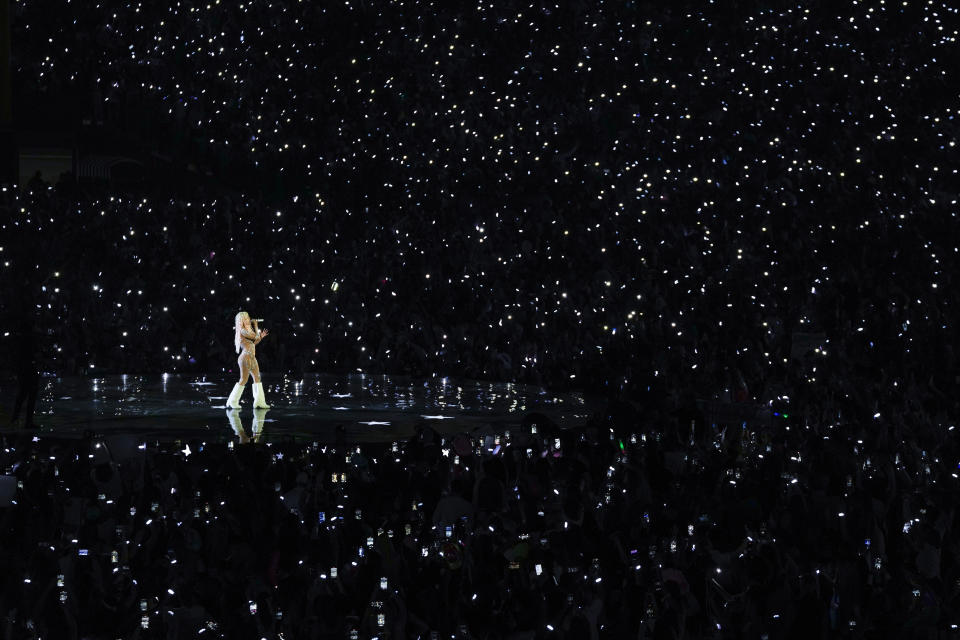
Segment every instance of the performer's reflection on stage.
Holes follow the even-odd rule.
[[[254,409],[250,436],[243,428],[240,418],[240,412],[229,408],[226,412],[230,426],[238,437],[240,444],[252,442],[259,442],[262,435],[265,415],[269,409]]]

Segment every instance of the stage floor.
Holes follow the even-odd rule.
[[[603,404],[581,393],[556,393],[534,386],[461,380],[439,377],[425,379],[359,373],[341,376],[319,374],[301,378],[264,376],[264,390],[271,409],[255,411],[252,407],[252,382],[247,384],[239,411],[228,411],[223,407],[235,381],[235,376],[145,375],[120,375],[103,377],[43,378],[35,416],[37,436],[80,437],[89,432],[98,435],[134,434],[152,440],[203,438],[214,442],[233,439],[267,441],[290,439],[335,442],[338,429],[345,442],[386,442],[410,437],[420,421],[442,433],[459,433],[482,429],[500,433],[519,427],[527,413],[543,413],[562,428],[581,425]],[[9,383],[0,386],[8,412],[17,388]]]

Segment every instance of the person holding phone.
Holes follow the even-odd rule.
[[[268,329],[260,330],[258,325],[259,319],[251,320],[247,311],[240,311],[235,317],[235,347],[238,354],[238,364],[240,368],[240,379],[235,385],[227,401],[227,407],[233,409],[240,409],[240,400],[250,375],[254,379],[253,391],[255,409],[266,409],[270,408],[265,401],[259,367],[256,357],[256,347],[269,333]]]

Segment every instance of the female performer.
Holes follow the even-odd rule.
[[[258,319],[251,320],[246,311],[241,311],[235,317],[235,347],[239,354],[238,363],[240,367],[240,380],[235,385],[227,401],[227,407],[233,409],[239,409],[241,396],[250,375],[252,375],[254,380],[253,392],[254,396],[254,408],[263,409],[268,409],[270,405],[266,404],[261,380],[259,367],[255,354],[255,346],[270,332],[265,329],[261,331],[258,326]]]

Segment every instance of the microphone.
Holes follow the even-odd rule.
[[[251,320],[254,322],[261,323],[265,321],[262,319],[255,319]]]

